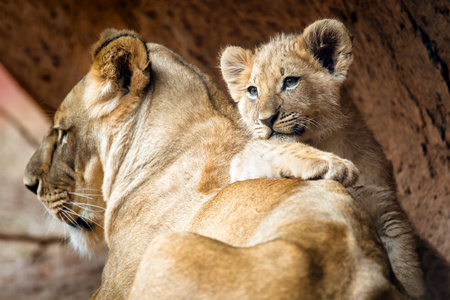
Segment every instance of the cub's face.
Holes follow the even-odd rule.
[[[323,20],[310,25],[302,35],[279,35],[268,43],[261,46],[254,52],[237,47],[228,47],[222,55],[221,60],[222,73],[233,99],[237,102],[243,121],[255,137],[265,139],[275,139],[287,141],[306,142],[316,142],[327,138],[341,125],[345,118],[340,109],[340,97],[341,87],[352,59],[351,50],[351,38],[342,23],[334,20]]]

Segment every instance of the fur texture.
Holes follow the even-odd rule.
[[[342,86],[353,58],[352,47],[352,38],[343,24],[335,20],[326,19],[310,24],[301,35],[289,35],[281,34],[253,51],[237,47],[227,47],[221,57],[221,69],[231,95],[238,104],[242,120],[254,138],[304,143],[323,151],[333,153],[354,163],[360,172],[359,180],[349,190],[364,207],[371,217],[389,255],[395,273],[410,295],[420,298],[424,293],[422,274],[416,251],[416,241],[413,228],[396,200],[396,190],[391,168],[381,149]],[[296,156],[290,158],[284,148],[279,154],[279,159],[272,150],[274,164],[292,164]],[[243,169],[245,164],[257,166],[252,157],[242,157],[239,163]]]
[[[305,181],[297,179],[257,179],[230,184],[230,163],[240,153],[260,153],[269,147],[275,148],[284,146],[278,142],[251,140],[237,125],[239,115],[232,102],[204,74],[161,45],[145,43],[133,32],[108,30],[94,47],[92,67],[86,76],[73,88],[56,113],[52,127],[28,165],[24,181],[60,220],[78,232],[70,235],[79,244],[91,245],[105,237],[109,250],[100,288],[92,295],[92,299],[171,299],[175,298],[198,299],[294,299],[300,296],[305,299],[357,299],[402,298],[402,290],[393,277],[388,258],[369,216],[338,182],[329,180]],[[324,160],[311,172],[305,159],[301,158],[281,172],[304,178],[325,177],[349,184],[357,178],[357,170],[350,162],[301,144],[287,146],[292,151],[308,151],[313,161]],[[72,192],[93,190],[102,196],[77,196]],[[266,167],[256,175],[268,178],[273,169]],[[92,211],[92,205],[106,207],[106,211]],[[68,209],[76,211],[67,216]],[[298,170],[305,163],[305,171]]]

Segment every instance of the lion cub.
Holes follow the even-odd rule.
[[[353,59],[352,48],[352,38],[343,24],[337,20],[326,19],[310,24],[301,35],[280,35],[253,51],[237,47],[227,47],[221,57],[221,70],[231,95],[238,105],[242,120],[255,138],[291,142],[301,142],[324,151],[333,153],[354,163],[360,172],[359,178],[354,186],[347,189],[363,205],[376,225],[397,277],[411,296],[419,297],[424,294],[424,287],[420,265],[416,251],[416,240],[413,228],[397,201],[395,183],[390,165],[383,153],[382,149],[368,128],[351,100],[342,88],[349,67]],[[245,165],[249,159],[252,168],[259,168],[253,158],[242,155],[232,165]],[[285,153],[275,153],[271,151],[263,158],[276,160],[276,154],[286,157]]]

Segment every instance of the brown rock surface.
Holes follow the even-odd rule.
[[[392,162],[402,205],[409,215],[425,244],[422,248],[429,286],[428,295],[429,299],[450,298],[449,289],[438,291],[438,285],[449,286],[450,236],[450,84],[449,75],[450,53],[450,4],[448,0],[419,1],[415,0],[357,1],[274,1],[263,0],[233,1],[123,1],[119,0],[79,1],[59,0],[47,1],[1,0],[0,5],[0,60],[18,81],[45,110],[54,110],[76,81],[87,72],[90,61],[89,49],[103,29],[110,27],[134,29],[142,34],[146,40],[164,44],[204,70],[224,86],[217,68],[219,51],[224,46],[230,44],[252,47],[280,31],[300,31],[308,24],[321,17],[334,17],[343,21],[354,35],[355,57],[347,85],[357,104]]]

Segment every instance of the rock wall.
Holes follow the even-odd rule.
[[[49,1],[2,0],[0,4],[0,60],[17,80],[46,111],[54,111],[72,86],[87,72],[90,62],[90,48],[102,30],[108,27],[133,29],[141,33],[146,40],[164,44],[211,75],[224,88],[218,67],[218,52],[225,46],[230,44],[251,47],[265,41],[277,32],[299,32],[308,24],[322,17],[338,18],[346,24],[354,36],[355,60],[351,68],[347,85],[355,101],[393,164],[401,204],[410,217],[423,241],[423,258],[431,264],[438,259],[446,272],[450,258],[450,121],[449,117],[450,95],[449,65],[450,61],[450,3],[446,0],[419,1],[415,0],[357,1],[296,1],[292,0],[278,1],[261,0],[233,1],[202,0],[184,1],[57,0]],[[448,272],[445,278],[435,275],[440,282],[449,281]]]

